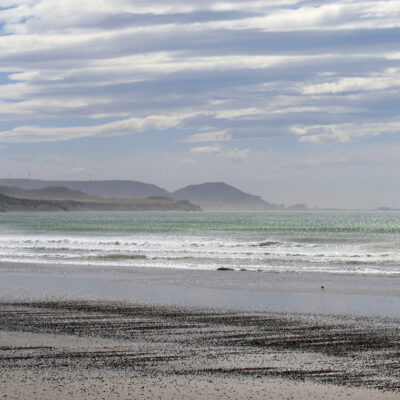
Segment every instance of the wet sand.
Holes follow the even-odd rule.
[[[5,302],[0,303],[0,392],[4,399],[193,399],[311,399],[400,399],[400,322],[397,318],[284,313],[232,311],[187,307],[168,307],[109,302],[69,301],[51,301]]]
[[[52,264],[32,264],[0,263],[0,301],[41,301],[50,299],[65,300],[117,301],[134,304],[163,305],[183,307],[216,308],[223,310],[264,311],[302,313],[317,313],[342,315],[384,316],[400,318],[400,275],[353,275],[307,272],[306,273],[241,271],[185,270],[171,268],[129,267]]]

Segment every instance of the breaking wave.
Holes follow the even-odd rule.
[[[48,214],[37,217],[33,214],[0,216],[0,262],[36,263],[41,264],[61,263],[81,265],[130,267],[237,270],[260,271],[319,271],[337,273],[376,274],[400,274],[400,239],[399,215],[379,213],[276,213],[200,213],[196,214],[174,213],[165,214],[139,213],[88,213]]]

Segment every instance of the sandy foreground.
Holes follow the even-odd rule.
[[[303,314],[283,314],[260,312],[216,311],[203,309],[132,305],[108,302],[49,301],[45,302],[0,303],[0,399],[260,399],[400,399],[400,325],[397,319]]]

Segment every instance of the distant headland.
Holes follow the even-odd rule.
[[[83,181],[20,179],[0,179],[0,211],[103,211],[197,211],[252,211],[275,210],[308,210],[308,206],[304,204],[297,204],[286,208],[283,204],[277,204],[266,201],[259,196],[246,193],[223,182],[210,182],[187,186],[173,192],[168,191],[156,185],[129,180],[113,180]]]

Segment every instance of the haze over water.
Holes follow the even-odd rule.
[[[336,273],[400,275],[400,227],[398,223],[400,212],[274,212],[230,213],[189,213],[181,212],[159,213],[155,212],[137,213],[112,212],[68,213],[5,213],[0,215],[0,262],[9,262],[51,264],[68,264],[102,266],[146,267],[151,268],[205,269],[214,270],[222,267],[226,268],[282,272],[287,271],[322,271]]]

